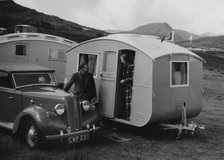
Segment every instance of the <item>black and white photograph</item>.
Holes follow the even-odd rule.
[[[0,160],[7,160],[222,160],[224,156],[224,12],[224,1],[220,0],[66,0],[62,1],[46,0],[0,0]]]

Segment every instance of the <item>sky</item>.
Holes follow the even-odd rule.
[[[63,19],[85,26],[103,30],[111,29],[118,30],[131,30],[143,25],[151,23],[167,23],[174,29],[181,29],[196,34],[200,34],[208,32],[224,35],[224,0],[56,0],[13,0],[18,4],[46,14],[57,16]]]

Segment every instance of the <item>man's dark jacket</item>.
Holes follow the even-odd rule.
[[[87,100],[91,101],[93,97],[96,97],[96,89],[94,80],[92,74],[88,73],[84,75],[83,75],[80,72],[74,73],[71,78],[67,85],[66,85],[64,89],[67,93],[68,91],[75,82],[74,92],[73,90],[74,95],[76,95],[79,100]]]

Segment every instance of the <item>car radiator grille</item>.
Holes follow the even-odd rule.
[[[72,131],[74,131],[81,130],[82,126],[81,124],[82,120],[80,106],[78,102],[75,97],[72,97],[72,96],[68,98],[66,103],[67,105],[67,109],[68,121],[70,128],[71,126]]]

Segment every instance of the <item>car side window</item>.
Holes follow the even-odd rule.
[[[4,72],[0,72],[0,87],[13,88],[13,85],[12,80],[9,74],[9,73]]]

